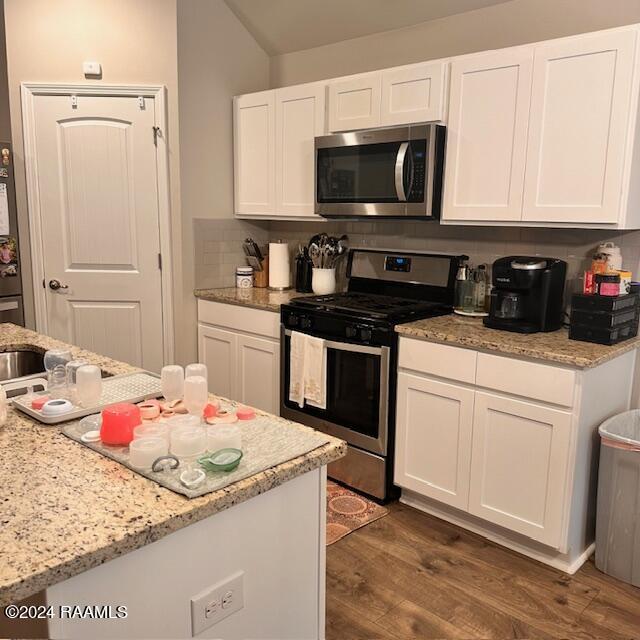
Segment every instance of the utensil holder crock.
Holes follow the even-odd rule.
[[[335,268],[313,268],[312,277],[312,288],[314,294],[321,295],[330,294],[336,292],[336,273]]]

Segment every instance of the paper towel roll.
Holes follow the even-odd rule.
[[[290,287],[290,275],[289,248],[287,243],[279,242],[269,243],[269,287],[276,289],[285,289]]]

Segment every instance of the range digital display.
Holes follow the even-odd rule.
[[[385,256],[385,271],[403,272],[408,273],[411,269],[411,258],[403,256]]]

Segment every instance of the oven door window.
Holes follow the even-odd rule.
[[[327,396],[326,409],[320,409],[304,404],[304,413],[344,427],[361,434],[376,439],[380,436],[380,419],[381,385],[387,381],[383,379],[381,358],[379,354],[363,353],[331,348],[327,348]],[[285,367],[285,404],[290,408],[300,410],[298,406],[288,400],[289,378],[288,361]],[[289,354],[289,336],[285,353]]]

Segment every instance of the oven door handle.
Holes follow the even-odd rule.
[[[407,202],[407,197],[405,192],[404,177],[404,167],[409,146],[409,142],[404,142],[400,144],[397,155],[395,165],[395,184],[397,196],[400,202]]]
[[[325,340],[325,348],[330,348],[330,349],[377,355],[389,350],[389,347],[372,347],[344,342],[338,342]],[[285,330],[284,332],[286,336],[291,336],[292,330]]]

